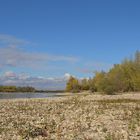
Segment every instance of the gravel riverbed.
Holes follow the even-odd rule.
[[[140,140],[140,93],[130,93],[132,94],[114,95],[80,95],[69,97],[64,97],[48,99],[27,99],[5,100],[0,100],[0,140]]]

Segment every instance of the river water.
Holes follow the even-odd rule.
[[[59,93],[0,93],[0,99],[15,99],[20,98],[18,99],[23,98],[44,98],[57,97],[61,94]]]

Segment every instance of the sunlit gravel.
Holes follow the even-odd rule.
[[[64,97],[52,99],[30,99],[8,100],[0,100],[0,140],[140,140],[140,94],[136,94],[120,95],[116,96],[102,95],[85,95],[69,97]]]

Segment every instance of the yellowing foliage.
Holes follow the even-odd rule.
[[[72,77],[70,79],[67,84],[67,90],[69,91],[73,91],[73,90],[77,91],[82,90],[87,90],[103,92],[110,94],[114,93],[115,92],[121,92],[136,91],[140,91],[140,53],[138,50],[135,54],[135,56],[133,60],[126,59],[120,64],[115,64],[107,73],[103,72],[96,72],[94,77],[93,78],[88,80],[84,79],[80,82],[76,78]]]

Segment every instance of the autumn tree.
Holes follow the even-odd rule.
[[[80,87],[78,79],[74,78],[76,77],[71,76],[68,81],[66,87],[66,91],[71,92],[79,92],[80,91]]]
[[[82,79],[80,83],[81,90],[89,90],[89,80],[85,78],[86,79]]]
[[[93,80],[95,85],[95,88],[98,90],[96,91],[102,92],[104,90],[105,82],[106,73],[102,71],[103,72],[97,72],[96,71],[95,76]]]
[[[104,71],[99,72],[95,72],[95,76],[91,79],[84,79],[80,81],[80,86],[77,78],[71,77],[67,84],[67,91],[71,91],[88,90],[102,92],[109,94],[113,94],[119,92],[139,91],[140,91],[140,52],[138,51],[136,51],[136,52],[133,59],[124,59],[121,64],[116,64],[107,72],[102,72]]]

